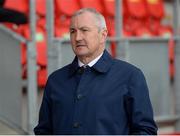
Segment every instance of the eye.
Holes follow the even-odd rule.
[[[89,31],[86,29],[81,30],[84,32]]]
[[[76,31],[74,29],[70,29],[70,34],[72,34]]]

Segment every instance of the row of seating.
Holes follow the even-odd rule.
[[[35,0],[36,8],[37,19],[36,36],[36,40],[37,64],[38,69],[37,70],[37,79],[38,87],[44,87],[47,79],[47,51],[46,38],[45,21],[46,9],[45,0]],[[4,4],[3,5],[4,8],[14,10],[22,13],[27,16],[28,19],[29,17],[29,4],[29,0],[5,0]],[[12,23],[9,23],[8,21],[3,24],[6,26],[19,34],[28,39],[30,39],[30,30],[29,23],[25,24],[18,25],[18,26]],[[22,75],[22,79],[27,79],[27,44],[26,46],[23,42],[20,46],[21,46],[21,55]],[[18,7],[17,5],[18,3]]]
[[[123,32],[122,32],[124,36],[137,36],[141,37],[154,36],[168,36],[172,35],[171,27],[162,25],[161,22],[165,14],[164,8],[164,4],[163,0],[123,0]],[[55,17],[54,21],[55,31],[54,35],[57,37],[62,37],[66,38],[69,34],[69,28],[70,18],[75,11],[81,8],[86,7],[91,7],[95,8],[104,15],[107,22],[108,29],[110,37],[115,35],[115,0],[54,0],[54,4],[55,8],[54,13]],[[38,65],[37,77],[38,87],[44,87],[47,79],[47,73],[46,69],[47,65],[47,48],[45,23],[46,19],[46,6],[45,0],[35,0],[36,4],[37,22],[37,29],[36,38],[37,46],[36,44],[37,58],[37,67]],[[28,5],[29,0],[6,0],[4,7],[16,10],[23,13],[28,16],[29,12],[29,3]],[[15,27],[15,29],[13,24],[6,23],[6,26],[10,27],[14,31],[15,31],[30,40],[30,31],[29,24],[21,25]],[[27,77],[27,46],[21,43],[22,62],[21,60],[22,66],[22,76],[25,80]],[[116,55],[116,47],[115,43],[112,43],[111,48],[111,53],[114,58]],[[18,6],[15,6],[17,2],[18,2]]]
[[[122,0],[123,6],[123,32],[122,32],[125,37],[130,36],[146,37],[149,36],[163,36],[167,37],[172,35],[172,29],[170,25],[166,26],[162,24],[162,21],[165,16],[164,4],[164,0]],[[115,20],[115,0],[54,0],[55,10],[55,36],[66,37],[68,33],[69,21],[70,18],[73,13],[77,10],[84,7],[91,7],[95,8],[105,16],[109,30],[109,35],[114,36],[115,34],[115,28],[114,24]],[[21,12],[27,15],[28,17],[29,11],[29,0],[6,0],[5,4],[4,5],[5,8],[13,9]],[[46,12],[46,4],[44,0],[36,0],[36,12],[40,20],[45,20]],[[15,6],[17,2],[18,2],[18,6]],[[42,23],[46,22],[42,21]]]
[[[164,1],[162,0],[124,0],[122,1],[123,5],[123,32],[122,32],[125,37],[130,36],[146,37],[149,36],[171,36],[172,32],[172,30],[170,26],[164,26],[161,22],[165,15],[164,5]],[[55,35],[58,36],[62,37],[64,34],[68,33],[69,19],[74,12],[75,11],[81,8],[86,7],[91,7],[95,8],[105,16],[107,23],[109,31],[109,35],[114,36],[115,34],[115,4],[115,0],[55,0],[55,21],[56,27],[55,31],[56,31]]]
[[[44,87],[47,79],[47,47],[46,36],[46,32],[41,26],[40,28],[37,24],[36,33],[36,37],[35,35],[36,40],[36,44],[37,62],[38,69],[37,72],[37,82],[39,87]],[[22,73],[22,77],[23,79],[27,79],[27,44],[26,46],[23,42],[21,45],[21,55]],[[21,34],[28,39],[30,39],[30,30],[28,25],[22,25],[24,26],[20,26],[19,31],[20,35]]]

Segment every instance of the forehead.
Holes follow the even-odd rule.
[[[84,13],[77,15],[73,17],[72,17],[70,25],[70,27],[78,27],[87,26],[88,27],[97,26],[98,21],[93,13],[88,12],[84,12]]]

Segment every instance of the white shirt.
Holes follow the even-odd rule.
[[[85,66],[89,65],[87,66],[92,67],[100,58],[103,54],[104,53],[101,54],[93,60],[87,64],[82,63],[78,58],[78,64],[80,67],[85,65]]]

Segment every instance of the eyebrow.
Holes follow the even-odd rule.
[[[91,29],[91,27],[83,26],[77,29],[84,29],[84,28],[87,29]],[[71,27],[68,29],[73,30],[71,29],[75,29],[77,28]]]

